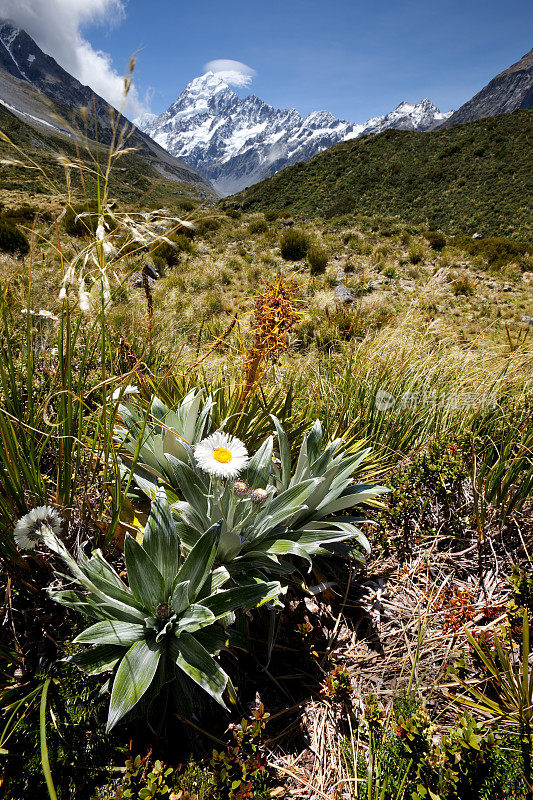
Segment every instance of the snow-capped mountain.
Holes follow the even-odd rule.
[[[221,195],[231,194],[272,175],[283,167],[307,159],[340,141],[392,128],[428,130],[447,118],[450,114],[443,114],[427,99],[417,104],[402,103],[389,114],[373,118],[362,124],[337,119],[328,111],[316,111],[303,118],[296,109],[277,110],[254,95],[241,99],[219,75],[208,72],[191,81],[173,104],[159,116],[146,114],[134,121],[136,125],[172,154],[194,167],[210,181]]]

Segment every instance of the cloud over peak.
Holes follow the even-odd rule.
[[[204,67],[204,71],[210,71],[217,75],[229,85],[239,88],[245,88],[249,86],[254,78],[257,74],[255,70],[242,62],[229,59],[215,59],[207,63]]]

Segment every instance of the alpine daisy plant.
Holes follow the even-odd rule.
[[[144,417],[132,405],[121,405],[119,410],[124,426],[119,429],[125,465],[130,467],[132,479],[143,492],[154,498],[160,480],[166,484],[179,535],[184,547],[190,549],[213,524],[220,524],[221,534],[215,560],[215,580],[238,582],[252,580],[277,579],[294,571],[303,559],[311,569],[313,555],[330,555],[332,545],[352,541],[352,552],[361,558],[369,549],[368,541],[358,526],[365,519],[349,511],[357,506],[374,501],[386,489],[380,486],[353,483],[353,475],[370,453],[367,449],[347,453],[340,438],[323,448],[322,428],[318,420],[304,437],[296,462],[292,462],[288,437],[278,419],[272,416],[277,442],[275,453],[274,436],[269,436],[256,453],[249,457],[246,444],[222,431],[210,433],[212,400],[208,399],[203,405],[199,394],[190,393],[173,412],[155,398],[151,403],[149,415]]]
[[[29,539],[33,547],[38,539],[60,557],[69,569],[73,586],[64,590],[49,589],[52,600],[83,613],[92,623],[73,640],[85,648],[68,659],[92,675],[113,670],[112,684],[107,726],[108,731],[127,715],[145,714],[157,724],[162,720],[159,696],[168,694],[181,714],[191,715],[194,688],[199,687],[225,708],[224,693],[234,697],[231,681],[215,657],[227,643],[230,635],[226,628],[234,622],[234,613],[239,609],[248,610],[275,599],[281,588],[278,582],[249,582],[236,588],[222,589],[212,579],[212,571],[221,533],[221,524],[215,524],[206,530],[187,553],[183,553],[164,489],[160,489],[155,497],[141,543],[127,534],[124,551],[127,584],[97,549],[89,558],[80,551],[76,561],[57,536],[56,517],[37,508],[19,522],[20,529],[30,526],[32,533]]]

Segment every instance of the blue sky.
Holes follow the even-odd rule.
[[[46,26],[54,7],[65,9],[65,0],[13,0],[13,7],[29,6],[34,17],[42,9],[42,20],[33,23],[33,35],[48,33],[48,53],[68,59],[66,39],[79,35],[81,43],[108,54],[108,66],[122,74],[132,53],[137,51],[136,84],[140,99],[148,98],[153,112],[160,113],[174,100],[189,80],[202,73],[204,64],[214,59],[235,59],[252,67],[257,74],[248,90],[239,90],[241,96],[252,92],[276,107],[295,107],[304,113],[323,108],[342,118],[357,121],[391,110],[402,100],[417,101],[427,96],[443,110],[456,108],[478,91],[490,78],[513,63],[533,46],[533,2],[522,0],[461,0],[392,2],[365,0],[270,0],[266,3],[255,0],[203,0],[196,2],[164,0],[67,0],[73,15],[71,34],[60,42],[61,26]]]

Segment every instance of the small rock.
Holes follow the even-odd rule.
[[[131,285],[136,288],[143,288],[143,275],[142,271],[138,271],[133,273],[129,280]],[[149,275],[147,275],[148,286],[152,287],[155,284],[156,280]]]
[[[334,288],[335,297],[337,301],[343,304],[350,304],[354,302],[357,297],[355,293],[344,284],[339,284]]]
[[[154,265],[149,261],[144,261],[141,266],[141,272],[143,271],[150,277],[155,281],[159,279],[160,275],[158,271]]]
[[[523,322],[529,325],[529,326],[533,326],[533,317],[529,316],[523,316],[521,320]]]

